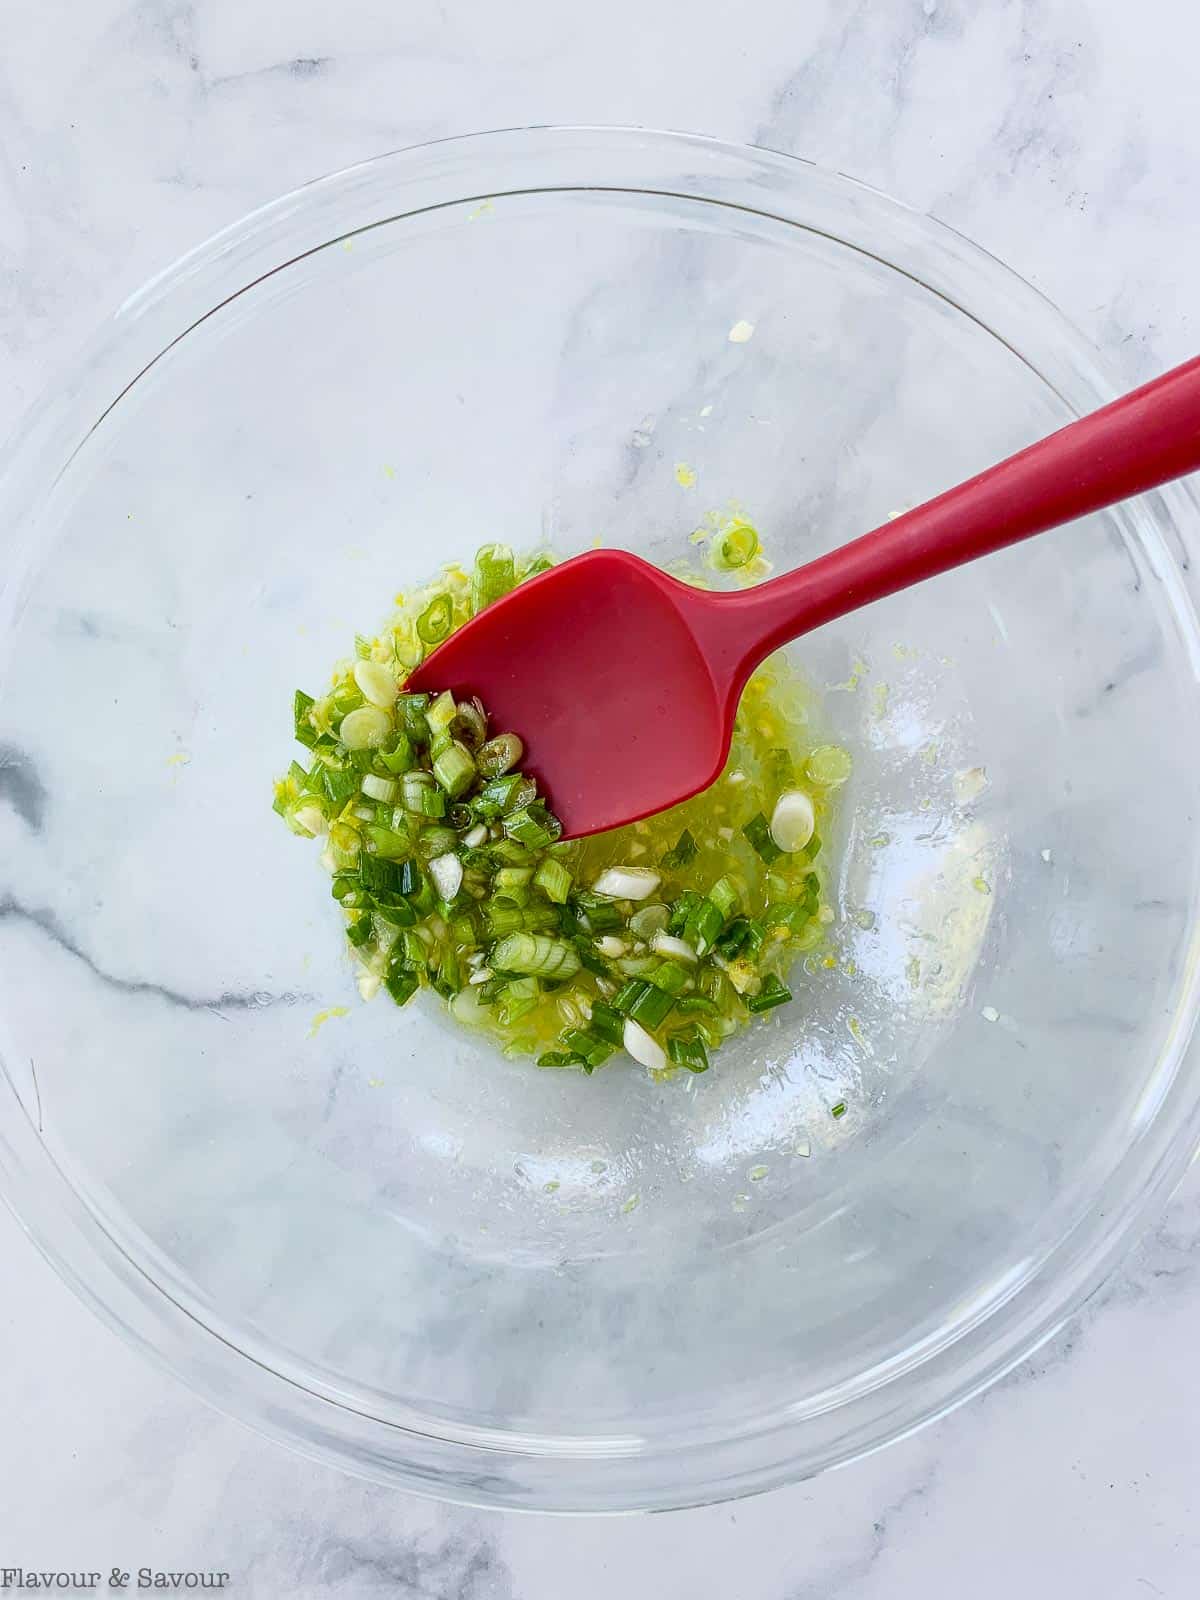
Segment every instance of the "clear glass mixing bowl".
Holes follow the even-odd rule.
[[[488,538],[573,552],[599,537],[668,562],[707,512],[739,503],[760,526],[778,567],[801,562],[1009,452],[1112,392],[1091,351],[1036,292],[954,233],[868,190],[786,157],[655,132],[533,130],[452,141],[385,157],[282,198],[183,260],[126,305],[14,444],[2,472],[3,528],[14,544],[0,610],[0,1042],[7,1081],[0,1118],[4,1192],[33,1237],[85,1299],[215,1403],[308,1452],[410,1488],[495,1505],[594,1510],[665,1507],[754,1491],[846,1460],[924,1422],[1011,1367],[1074,1308],[1178,1177],[1196,1144],[1197,625],[1187,590],[1198,510],[1180,488],[1080,524],[872,608],[794,647],[857,766],[830,851],[840,917],[792,1003],[725,1050],[708,1076],[659,1086],[622,1065],[585,1079],[503,1060],[425,1007],[359,1006],[322,871],[270,812],[270,780],[288,762],[291,689],[316,683],[401,590]],[[310,1037],[314,1012],[347,1006]]]

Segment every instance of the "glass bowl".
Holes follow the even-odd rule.
[[[494,133],[390,155],[284,197],[183,259],[124,306],[11,447],[0,481],[12,550],[0,611],[0,1044],[6,1077],[0,1134],[5,1197],[64,1277],[117,1327],[217,1404],[306,1452],[405,1487],[490,1505],[571,1510],[662,1508],[749,1493],[843,1462],[925,1422],[1013,1366],[1074,1309],[1178,1178],[1196,1145],[1197,625],[1187,587],[1198,509],[1183,488],[1149,497],[884,602],[794,646],[829,734],[854,750],[855,768],[827,854],[838,918],[786,1006],[724,1050],[707,1076],[657,1085],[630,1065],[582,1078],[503,1059],[427,1006],[359,1005],[324,873],[270,812],[270,780],[289,762],[291,690],[316,685],[403,590],[490,538],[573,553],[599,538],[671,562],[706,515],[742,507],[779,568],[799,563],[1010,452],[1112,393],[1091,350],[1034,290],[953,232],[849,181],[775,154],[662,133],[580,129]]]

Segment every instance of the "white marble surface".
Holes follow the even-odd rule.
[[[1194,352],[1200,173],[1194,62],[1200,24],[1182,0],[1103,8],[1078,0],[876,0],[859,6],[755,0],[735,13],[672,0],[649,7],[619,0],[593,12],[528,0],[518,9],[461,3],[196,7],[182,0],[9,1],[0,66],[0,430],[53,376],[94,322],[174,255],[280,190],[390,147],[476,127],[547,121],[638,122],[703,130],[806,154],[927,208],[1001,255],[1056,300],[1132,381]],[[465,1600],[608,1594],[833,1600],[949,1593],[1188,1597],[1200,1587],[1194,1342],[1200,1315],[1200,1184],[1194,1172],[1164,1220],[1070,1329],[993,1392],[917,1437],[829,1478],[735,1506],[621,1522],[516,1518],[437,1507],[313,1467],[246,1433],[143,1364],[76,1302],[5,1215],[0,1218],[0,1416],[0,1566],[223,1568],[234,1592],[267,1596],[388,1593]]]

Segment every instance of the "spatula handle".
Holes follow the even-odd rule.
[[[735,608],[744,634],[746,670],[790,639],[899,590],[1200,468],[1200,361],[1197,357],[858,539],[741,596]]]

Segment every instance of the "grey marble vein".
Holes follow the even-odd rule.
[[[354,1593],[369,1593],[374,1589],[419,1600],[512,1600],[514,1593],[509,1569],[490,1538],[453,1533],[437,1541],[390,1538],[382,1532],[372,1536],[326,1537],[312,1547],[296,1570],[296,1580],[302,1584],[312,1582],[336,1590],[347,1587]]]
[[[929,1514],[929,1500],[936,1493],[937,1469],[932,1468],[891,1501],[879,1507],[871,1521],[868,1536],[858,1552],[822,1571],[817,1579],[804,1581],[799,1587],[788,1592],[788,1600],[846,1600],[863,1593],[886,1556],[899,1527],[915,1513],[919,1516]]]
[[[9,804],[32,832],[37,833],[42,828],[47,802],[47,791],[36,766],[28,755],[13,745],[0,744],[0,804]]]
[[[279,1005],[292,1005],[312,999],[311,995],[296,991],[273,993],[264,990],[249,992],[225,991],[210,997],[191,995],[152,980],[130,978],[109,971],[73,938],[53,911],[43,907],[27,907],[8,894],[0,897],[0,926],[6,923],[23,924],[38,930],[58,948],[77,960],[106,987],[123,994],[154,996],[172,1006],[195,1012],[249,1011]]]

